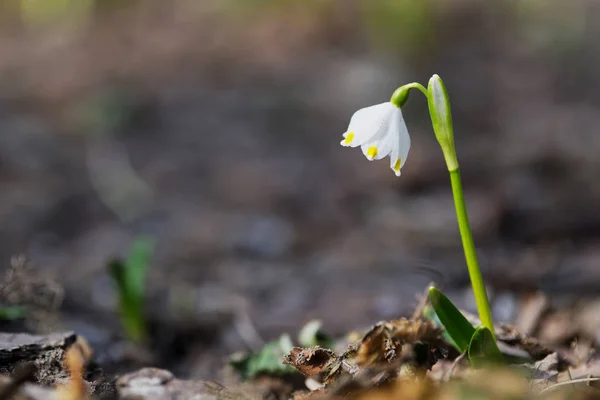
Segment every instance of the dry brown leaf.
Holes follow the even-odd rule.
[[[334,363],[338,362],[338,357],[333,351],[316,346],[318,347],[315,347],[304,349],[298,347],[294,347],[289,354],[285,356],[283,363],[293,366],[306,376],[313,376],[324,372],[331,367]]]
[[[360,366],[369,366],[376,363],[386,362],[390,362],[398,360],[402,353],[402,346],[407,343],[428,342],[436,342],[439,340],[441,331],[434,326],[432,322],[420,320],[410,320],[403,318],[401,319],[378,323],[365,335],[360,344],[357,353],[356,364]]]

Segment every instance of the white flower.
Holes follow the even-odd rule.
[[[347,131],[343,135],[342,145],[348,147],[360,147],[368,160],[379,160],[390,155],[390,166],[397,176],[401,176],[401,169],[405,162],[409,151],[411,142],[401,109],[390,102],[387,102],[358,110],[352,117]]]

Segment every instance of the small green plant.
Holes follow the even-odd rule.
[[[280,376],[290,374],[295,374],[299,371],[291,365],[282,363],[283,358],[295,347],[289,334],[283,334],[279,338],[264,345],[260,350],[234,354],[228,362],[243,380],[250,380],[258,377],[262,375],[273,376]],[[318,320],[311,320],[305,324],[298,334],[297,341],[301,346],[308,347],[319,346],[325,348],[331,348],[335,345],[332,338],[321,330],[322,321]]]
[[[144,314],[144,305],[145,281],[147,273],[154,247],[154,240],[146,237],[139,237],[133,244],[129,255],[125,261],[118,259],[114,259],[110,261],[108,267],[110,275],[115,282],[118,293],[118,304],[121,321],[124,329],[128,337],[135,342],[141,342],[147,338],[147,331],[146,322]]]
[[[477,257],[468,218],[456,152],[449,96],[442,80],[438,75],[432,75],[427,88],[416,82],[401,86],[392,94],[391,101],[358,110],[352,117],[348,129],[343,135],[342,145],[348,147],[360,147],[368,160],[379,160],[389,155],[391,168],[397,176],[401,176],[401,169],[406,161],[411,142],[401,109],[408,99],[411,89],[418,89],[427,99],[431,120],[436,138],[441,148],[449,172],[458,223],[468,270],[480,318],[484,329],[475,329],[452,303],[438,289],[430,288],[429,295],[432,306],[439,320],[459,351],[468,353],[473,364],[480,365],[479,361],[487,356],[490,361],[496,361],[501,358],[495,342],[493,322],[487,295]]]
[[[296,373],[296,369],[289,365],[282,363],[283,358],[292,350],[293,346],[292,340],[288,334],[283,334],[278,339],[268,343],[261,349],[255,352],[251,352],[240,354],[236,354],[230,359],[229,363],[243,380],[250,380],[262,375],[277,376]]]
[[[23,319],[27,316],[28,312],[27,307],[14,305],[0,305],[0,320],[11,320],[9,321]]]
[[[474,367],[478,367],[488,363],[500,363],[504,360],[496,344],[494,336],[490,330],[484,326],[475,329],[471,324],[444,294],[435,287],[430,287],[428,293],[429,298],[432,306],[432,313],[425,312],[425,316],[444,327],[443,336],[461,353],[466,353],[471,363]]]

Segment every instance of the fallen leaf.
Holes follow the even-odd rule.
[[[303,349],[295,346],[284,359],[284,363],[292,366],[306,376],[313,376],[324,372],[339,360],[334,351],[318,347]]]

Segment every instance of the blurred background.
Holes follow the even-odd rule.
[[[465,308],[473,309],[445,164],[431,128],[425,100],[415,92],[403,110],[414,143],[401,178],[396,178],[386,162],[367,163],[360,151],[344,149],[338,145],[354,110],[385,101],[398,86],[415,80],[425,84],[434,72],[443,78],[451,95],[457,147],[475,240],[499,319],[512,320],[518,310],[519,294],[538,289],[554,294],[592,295],[600,283],[600,135],[597,128],[600,99],[600,4],[592,0],[501,0],[490,2],[463,0],[6,0],[0,2],[0,266],[9,271],[12,255],[25,254],[34,266],[30,280],[60,297],[59,318],[26,325],[32,330],[73,329],[90,340],[100,363],[121,365],[128,356],[116,312],[116,290],[105,267],[112,256],[125,257],[138,237],[152,237],[155,245],[146,286],[147,311],[157,345],[151,362],[190,376],[209,376],[226,355],[298,329],[311,318],[323,319],[325,329],[335,334],[410,313],[427,284],[435,280]]]

